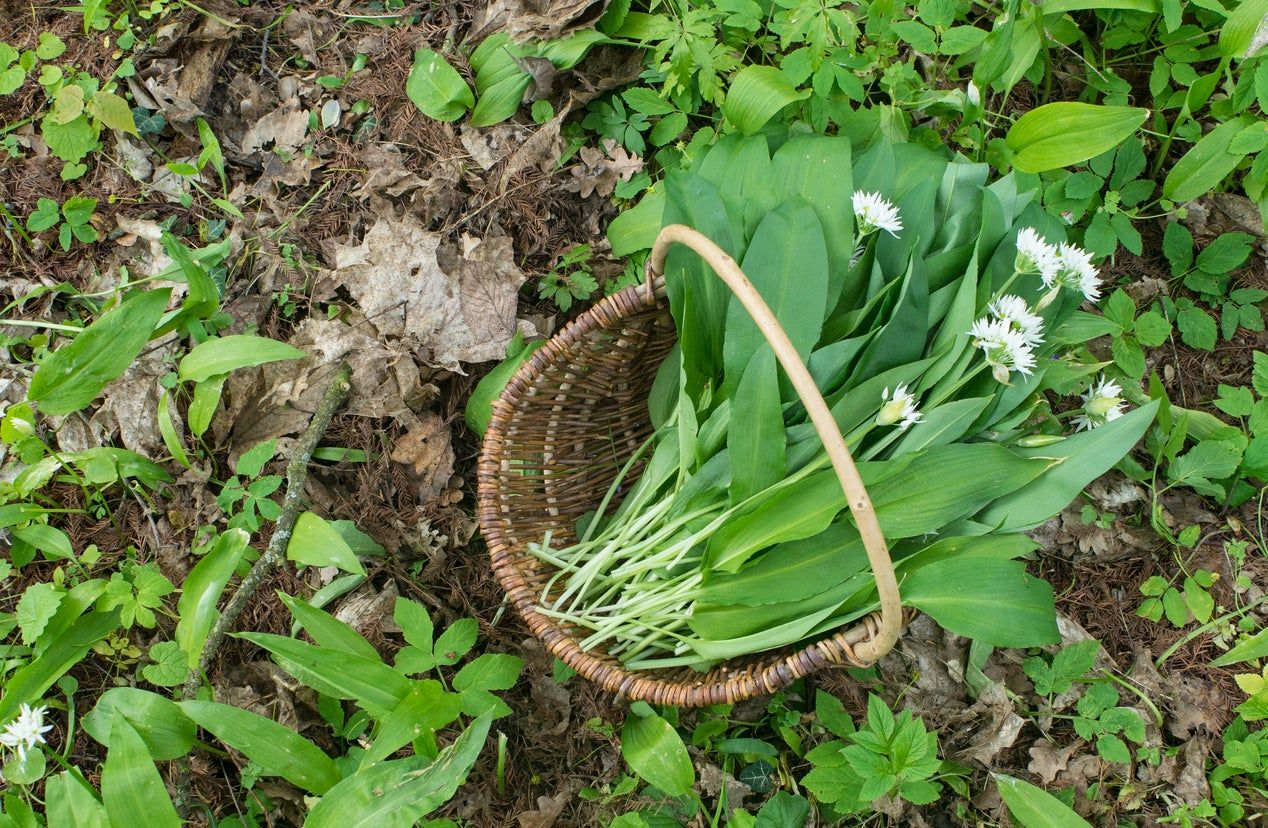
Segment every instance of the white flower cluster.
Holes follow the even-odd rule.
[[[1016,295],[1004,295],[989,305],[989,315],[975,321],[969,333],[975,347],[981,348],[996,380],[1007,385],[1012,370],[1029,376],[1035,364],[1033,349],[1043,342],[1042,330],[1043,320],[1032,312],[1026,301]]]
[[[895,388],[892,397],[888,386],[884,389],[882,397],[882,406],[875,421],[878,426],[886,426],[898,424],[900,431],[905,431],[912,425],[922,421],[923,416],[918,410],[915,398],[907,389],[907,384],[901,384]]]
[[[1014,266],[1018,273],[1033,273],[1039,275],[1048,291],[1039,301],[1036,307],[1041,310],[1055,300],[1063,288],[1080,292],[1086,300],[1095,301],[1100,298],[1100,281],[1098,272],[1091,262],[1091,255],[1077,246],[1063,242],[1055,246],[1050,244],[1031,227],[1020,229],[1016,242],[1017,252]]]
[[[0,733],[0,744],[15,750],[20,761],[25,761],[27,751],[45,742],[43,734],[52,729],[51,725],[44,725],[44,718],[47,708],[43,706],[32,708],[25,703],[20,706],[19,715],[9,722]]]
[[[897,208],[878,192],[870,193],[859,190],[852,194],[852,206],[859,237],[865,236],[882,229],[895,237],[904,228]]]
[[[1090,430],[1101,426],[1122,416],[1124,403],[1120,396],[1122,389],[1117,383],[1102,376],[1098,383],[1094,383],[1087,393],[1082,395],[1083,404],[1082,411],[1073,421],[1078,430]]]

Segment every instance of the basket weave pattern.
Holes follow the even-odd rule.
[[[599,648],[584,652],[577,642],[588,633],[537,613],[541,592],[556,570],[526,551],[527,544],[541,541],[549,531],[555,547],[575,541],[575,520],[598,505],[623,464],[652,432],[646,405],[657,370],[677,339],[660,278],[650,285],[634,286],[607,298],[569,324],[523,364],[496,401],[478,465],[478,519],[491,556],[492,566],[512,604],[549,651],[584,677],[621,696],[655,703],[691,707],[733,702],[774,691],[827,664],[860,664],[853,647],[876,636],[878,621],[874,614],[853,627],[799,649],[788,648],[729,661],[704,674],[688,668],[629,671]],[[626,477],[631,485],[641,471],[640,464]]]

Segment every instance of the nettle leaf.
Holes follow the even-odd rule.
[[[1135,319],[1135,332],[1140,343],[1148,347],[1157,347],[1167,340],[1172,332],[1172,325],[1165,317],[1155,311],[1150,310],[1143,313]]]
[[[425,114],[440,121],[455,121],[475,105],[475,99],[471,89],[454,68],[437,52],[422,47],[415,52],[413,65],[406,81],[406,95]]]
[[[1072,688],[1074,681],[1084,677],[1094,667],[1096,655],[1100,646],[1098,641],[1090,639],[1075,643],[1061,649],[1053,658],[1050,664],[1042,657],[1027,658],[1023,663],[1023,669],[1028,677],[1034,682],[1035,692],[1041,695],[1055,695],[1064,693]]]
[[[1172,485],[1189,487],[1200,493],[1222,498],[1223,488],[1211,482],[1223,479],[1235,473],[1241,461],[1242,451],[1233,443],[1223,440],[1208,439],[1199,443],[1171,463],[1167,470],[1167,476]]]
[[[1241,266],[1249,256],[1254,237],[1245,233],[1236,232],[1221,234],[1199,253],[1197,259],[1197,267],[1203,271],[1213,274],[1222,274],[1227,273]]]
[[[1252,384],[1256,393],[1262,398],[1268,398],[1268,354],[1256,350],[1253,354],[1253,363]]]
[[[33,584],[24,591],[17,607],[16,618],[18,626],[22,633],[22,641],[24,645],[30,645],[36,642],[50,620],[55,616],[65,594],[64,590],[59,590],[55,584],[47,582]]]
[[[1217,328],[1215,320],[1202,309],[1194,307],[1189,307],[1178,310],[1176,324],[1180,331],[1182,340],[1188,346],[1202,350],[1209,351],[1213,350],[1217,340]]]

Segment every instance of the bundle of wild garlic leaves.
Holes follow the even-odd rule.
[[[1099,279],[1087,253],[1064,241],[1063,227],[1037,204],[1038,177],[1011,174],[987,184],[989,167],[915,145],[878,141],[858,153],[846,136],[725,136],[614,225],[612,234],[680,222],[703,232],[738,261],[805,360],[856,460],[894,558],[903,599],[952,631],[1001,647],[1056,642],[1052,588],[1027,574],[1022,558],[1036,546],[1023,532],[1056,514],[1135,445],[1154,415],[1154,403],[1124,414],[1119,386],[1099,374],[1104,365],[1076,363],[1061,348],[1083,337],[1070,321],[1079,305],[1099,298]],[[865,551],[819,438],[759,330],[721,280],[689,249],[675,248],[664,275],[680,341],[658,374],[648,405],[656,433],[622,471],[598,510],[579,521],[576,543],[555,549],[549,536],[530,551],[558,569],[537,611],[585,629],[584,649],[601,648],[636,669],[690,665],[703,670],[721,660],[822,637],[878,607]],[[1048,397],[1082,393],[1081,406],[1054,414]],[[645,462],[633,486],[625,473]]]

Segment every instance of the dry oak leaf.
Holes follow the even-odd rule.
[[[537,809],[522,812],[516,816],[520,828],[553,828],[564,808],[572,798],[571,792],[565,790],[552,797],[540,796],[536,798]]]
[[[500,359],[516,330],[517,292],[525,277],[513,261],[510,238],[500,235],[483,240],[464,235],[461,251],[442,244],[442,236],[427,230],[414,216],[386,217],[377,219],[360,245],[339,247],[335,252],[336,270],[332,277],[349,291],[366,317],[384,337],[398,338],[408,345],[427,348],[433,363],[461,373],[460,363]]]
[[[293,154],[304,142],[309,122],[308,113],[299,107],[297,101],[291,100],[284,103],[276,109],[264,115],[248,129],[241,142],[242,155],[249,155],[259,151],[271,144],[276,151]]]
[[[580,161],[570,169],[573,178],[564,184],[564,189],[579,193],[583,199],[595,193],[604,198],[612,193],[618,180],[626,181],[643,169],[644,161],[637,156],[633,156],[611,139],[604,139],[602,148],[584,147],[579,151]]]
[[[397,441],[391,455],[393,461],[410,466],[419,483],[423,499],[430,500],[445,490],[454,472],[455,455],[452,448],[450,431],[443,418],[434,412],[425,412],[421,416],[417,425]]]

